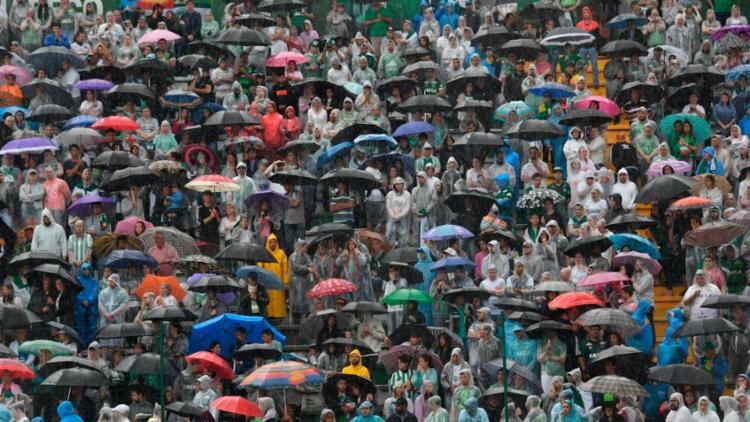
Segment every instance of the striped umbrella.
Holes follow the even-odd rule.
[[[203,192],[207,190],[215,193],[220,192],[236,192],[240,190],[240,186],[231,178],[217,174],[210,174],[208,175],[200,176],[195,178],[186,184],[185,187],[194,191]]]
[[[255,370],[242,381],[240,386],[250,386],[268,389],[294,387],[313,384],[323,384],[324,378],[318,369],[309,365],[295,361],[280,361],[265,365]]]
[[[607,375],[609,376],[600,376],[593,378],[579,387],[579,390],[601,393],[612,393],[620,397],[627,396],[634,396],[645,397],[649,396],[648,392],[637,382],[633,380],[624,377]]]
[[[323,280],[312,288],[307,294],[307,298],[311,299],[325,297],[335,296],[353,292],[358,290],[358,287],[351,282],[343,279],[335,279],[331,279]]]

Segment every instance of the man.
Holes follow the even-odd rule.
[[[136,121],[140,127],[140,129],[136,130],[137,139],[146,143],[150,143],[157,134],[158,136],[159,128],[159,123],[157,119],[152,116],[151,108],[148,105],[142,108],[141,116]]]
[[[73,194],[78,194],[82,196],[87,195],[98,195],[99,191],[98,186],[94,182],[92,174],[92,170],[88,167],[84,167],[81,171],[81,175],[80,180],[73,188]]]
[[[369,380],[370,378],[370,374],[368,368],[363,365],[361,361],[361,352],[357,349],[350,351],[349,358],[350,365],[343,368],[341,372],[344,374],[351,374],[360,376]]]
[[[83,220],[77,218],[74,224],[74,233],[69,236],[67,240],[67,259],[73,266],[72,274],[78,274],[78,270],[84,263],[90,259],[92,251],[93,239],[91,235],[85,232],[85,226]]]
[[[430,209],[434,194],[433,190],[427,182],[427,175],[423,170],[417,173],[417,185],[412,189],[411,198],[412,226],[412,231],[419,244],[422,244],[422,236],[430,229],[428,215],[428,209]]]
[[[194,399],[196,391],[197,378],[201,376],[203,370],[200,362],[194,360],[186,367],[174,381],[174,392],[175,398],[184,402],[192,403]]]
[[[583,372],[587,371],[588,366],[597,356],[601,351],[608,347],[608,342],[603,338],[601,326],[593,325],[586,328],[587,334],[583,341],[578,341],[576,345],[576,355],[579,366]]]
[[[505,295],[505,289],[506,283],[503,279],[498,277],[498,271],[495,264],[490,264],[487,273],[487,278],[482,281],[479,286],[490,294],[488,301],[490,304],[497,305],[499,304],[499,299]],[[494,239],[493,242],[498,243]]]
[[[201,240],[211,244],[218,245],[220,242],[219,229],[219,225],[221,221],[221,215],[219,209],[215,204],[214,194],[210,190],[206,190],[203,194],[203,205],[199,206],[198,215],[200,226],[199,231]]]
[[[373,404],[369,401],[364,401],[359,407],[359,414],[351,420],[354,422],[384,422],[384,420],[373,412]]]
[[[143,414],[152,415],[154,410],[154,405],[146,400],[145,401],[144,396],[143,387],[137,385],[132,387],[131,392],[131,402],[129,406],[129,410],[128,415],[130,420],[135,421],[137,415]]]
[[[522,90],[522,85],[527,76],[526,72],[524,70],[525,60],[519,60],[514,64],[513,73],[506,77],[503,86],[503,93],[507,101],[524,101],[524,96]]]
[[[273,101],[277,106],[277,110],[285,110],[289,105],[296,109],[297,103],[297,97],[292,97],[292,88],[285,73],[279,73],[275,78],[275,82],[272,86],[269,92],[269,99]]]
[[[71,194],[67,183],[63,180],[58,178],[56,174],[56,168],[52,165],[48,165],[45,170],[45,180],[43,184],[45,192],[44,205],[51,213],[53,220],[62,222],[65,212],[67,203],[69,202]]]
[[[494,267],[498,277],[503,278],[507,277],[510,273],[510,256],[501,251],[499,242],[493,239],[488,244],[488,254],[483,258],[481,266],[481,273],[483,277],[489,277],[489,271],[491,267]]]
[[[707,280],[703,270],[700,269],[695,272],[693,283],[686,291],[682,301],[682,305],[685,309],[687,318],[692,320],[693,319],[716,317],[719,312],[715,309],[702,307],[702,304],[708,297],[721,295],[720,289],[715,285]]]
[[[387,32],[388,27],[393,24],[393,19],[387,6],[383,8],[384,3],[374,2],[366,11],[364,17],[364,25],[369,31],[370,38],[376,54],[380,54],[382,48],[381,44]]]
[[[226,95],[223,100],[223,105],[226,110],[231,111],[245,111],[249,110],[250,104],[249,100],[247,95],[242,92],[242,87],[239,81],[234,81],[232,84],[232,90],[231,94]]]
[[[262,337],[263,343],[271,347],[280,352],[283,352],[283,347],[281,343],[273,337],[273,331],[270,329],[266,329],[262,331]]]
[[[643,126],[643,131],[640,135],[636,137],[634,141],[636,152],[642,161],[647,165],[651,163],[653,159],[659,152],[658,147],[660,142],[654,133],[654,128],[650,125]]]
[[[391,376],[388,383],[391,391],[395,391],[397,386],[403,386],[408,384],[411,380],[413,375],[413,371],[410,367],[412,360],[409,355],[401,355],[398,359],[398,368]]]
[[[102,24],[98,27],[97,34],[99,38],[108,40],[110,46],[115,47],[120,46],[125,35],[125,32],[121,25],[115,20],[115,13],[111,12],[106,12],[105,16],[106,22]]]
[[[547,188],[555,191],[563,197],[563,201],[555,207],[558,212],[564,213],[568,208],[571,197],[571,188],[568,182],[563,179],[563,168],[558,166],[553,169],[553,181],[548,184]]]
[[[529,149],[529,160],[523,167],[521,173],[521,179],[524,184],[527,184],[531,182],[534,175],[538,174],[545,179],[549,176],[549,169],[546,163],[541,160],[539,150],[536,146],[531,146]]]
[[[231,93],[233,82],[234,84],[234,70],[228,67],[227,59],[223,58],[219,60],[219,66],[211,71],[211,81],[215,88],[216,101],[223,104],[224,98]]]
[[[49,209],[45,208],[42,212],[42,223],[35,228],[31,244],[31,251],[45,251],[65,259],[67,251],[67,247],[65,235],[65,231],[61,225],[56,223],[53,214]]]
[[[647,44],[643,32],[636,27],[636,23],[634,19],[630,19],[626,22],[627,26],[626,29],[621,32],[619,36],[619,40],[628,40],[637,42],[643,45]]]
[[[47,35],[44,40],[44,47],[53,46],[57,46],[66,48],[70,49],[70,43],[69,39],[66,35],[62,33],[62,30],[59,24],[54,23],[52,27],[52,32]]]
[[[630,181],[630,176],[627,170],[622,168],[617,173],[617,182],[612,188],[612,195],[619,194],[622,198],[622,207],[629,212],[635,208],[635,198],[638,194],[638,186],[634,183]]]
[[[148,251],[148,254],[152,256],[159,264],[155,272],[159,275],[174,275],[174,264],[180,259],[175,247],[167,243],[164,233],[160,232],[156,232],[153,236],[154,244]]]
[[[186,10],[181,17],[180,20],[184,22],[184,27],[187,32],[185,36],[185,42],[190,42],[201,39],[201,32],[202,18],[200,13],[195,10],[195,5],[194,0],[189,0],[185,2]]]
[[[120,278],[118,274],[112,274],[107,278],[108,287],[101,290],[99,294],[98,301],[100,320],[100,327],[111,324],[115,324],[124,322],[126,312],[128,308],[128,293],[120,285]]]
[[[505,152],[501,149],[498,149],[495,157],[495,161],[491,166],[490,164],[489,170],[495,180],[499,176],[503,174],[508,174],[508,187],[515,190],[516,184],[516,173],[515,168],[511,164],[506,162]]]
[[[580,50],[580,56],[583,58],[588,58],[589,62],[592,67],[594,87],[595,89],[599,89],[599,84],[598,55],[595,42],[588,45],[582,46]],[[583,30],[596,37],[598,37],[599,29],[599,24],[592,17],[592,13],[590,7],[583,7],[582,12],[582,19],[577,23],[576,27]]]
[[[387,422],[417,422],[416,416],[412,413],[408,411],[408,402],[406,398],[401,397],[396,400],[395,405],[395,412],[390,415],[386,421]]]

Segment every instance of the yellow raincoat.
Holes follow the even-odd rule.
[[[350,374],[359,376],[370,380],[370,374],[368,368],[362,364],[362,359],[360,351],[358,349],[354,349],[349,353],[350,359],[350,365],[342,369],[342,374]],[[355,355],[359,356],[359,362],[355,365],[351,363],[351,356]]]
[[[287,288],[289,282],[287,257],[285,253],[280,247],[276,235],[270,234],[267,239],[265,247],[276,259],[278,263],[270,263],[262,262],[258,264],[261,268],[266,269],[279,277]],[[284,291],[278,290],[268,290],[269,303],[267,309],[267,317],[272,318],[283,318],[287,316],[286,300]],[[275,246],[274,250],[271,247],[271,242],[273,239]]]

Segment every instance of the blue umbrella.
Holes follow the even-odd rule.
[[[191,115],[192,122],[196,124],[202,124],[204,119],[203,116],[203,110],[208,108],[211,112],[211,114],[215,113],[226,109],[223,106],[217,103],[202,103],[193,109]]]
[[[361,135],[354,139],[353,143],[356,145],[362,143],[373,143],[382,142],[386,144],[390,147],[396,147],[398,144],[396,140],[392,137],[385,134],[365,134]]]
[[[575,96],[574,91],[570,88],[564,85],[556,83],[549,83],[536,87],[529,88],[529,92],[535,95],[542,97],[549,94],[553,99],[558,98],[569,98]]]
[[[395,152],[388,152],[390,153],[381,154],[371,157],[371,159],[375,159],[382,162],[384,165],[383,167],[387,169],[391,167],[396,160],[401,161],[402,166],[405,171],[413,175],[416,173],[415,166],[415,160],[411,156]]]
[[[526,119],[532,117],[534,113],[533,109],[527,104],[523,101],[514,101],[502,105],[495,110],[494,115],[494,120],[496,120],[504,122],[508,120],[510,114],[515,113],[521,120]]]
[[[15,113],[19,111],[23,112],[24,116],[27,117],[31,114],[31,111],[25,108],[16,106],[9,106],[11,107],[6,107],[0,108],[0,116],[4,115],[5,113],[9,113],[13,115],[15,115]]]
[[[475,267],[475,264],[471,261],[465,258],[461,257],[450,257],[441,259],[434,263],[430,266],[430,270],[435,271],[441,270],[452,271],[457,267],[461,266],[471,268]]]
[[[395,138],[404,136],[415,135],[421,133],[428,133],[435,132],[435,127],[429,123],[418,121],[413,121],[400,126],[393,132],[392,136]]]
[[[114,250],[100,262],[103,267],[120,268],[127,268],[130,264],[137,268],[141,268],[143,265],[147,265],[152,268],[156,268],[159,264],[154,258],[149,255],[137,250]]]
[[[64,130],[66,130],[78,127],[83,127],[87,128],[93,125],[99,119],[95,117],[87,115],[79,115],[81,116],[76,116],[67,121],[67,123],[63,127]]]
[[[69,214],[81,217],[84,217],[92,214],[92,209],[94,204],[102,204],[102,212],[106,214],[112,214],[115,210],[115,201],[109,198],[97,195],[85,195],[74,202],[69,206],[67,210]]]
[[[236,270],[235,274],[237,278],[247,279],[251,274],[258,283],[270,290],[282,290],[284,287],[282,282],[274,273],[254,265],[250,265],[248,266],[243,266]]]
[[[225,359],[230,360],[232,351],[235,344],[235,330],[240,327],[244,328],[247,335],[247,339],[248,343],[263,343],[262,332],[268,329],[272,330],[273,338],[285,345],[286,337],[270,324],[265,318],[256,316],[246,316],[227,313],[193,326],[189,344],[189,353],[208,350],[209,347],[215,340],[221,344],[221,354]]]
[[[160,101],[165,107],[178,108],[193,108],[202,103],[201,97],[192,92],[179,89],[166,92],[160,99]]]
[[[619,30],[626,29],[630,20],[634,21],[636,28],[642,27],[648,23],[648,20],[642,17],[638,16],[633,13],[626,13],[619,15],[607,22],[606,25],[610,30]]]
[[[317,164],[320,167],[330,164],[338,155],[344,152],[353,147],[353,143],[349,141],[345,141],[335,145],[331,147],[324,152],[318,157]]]
[[[658,249],[654,243],[647,239],[634,234],[624,233],[614,234],[608,238],[612,242],[613,248],[619,251],[627,246],[632,250],[637,252],[646,253],[654,259],[660,259],[661,255]]]
[[[423,239],[432,241],[454,239],[458,238],[462,239],[474,237],[473,233],[461,226],[446,224],[433,228],[423,235]]]
[[[250,211],[255,215],[260,215],[260,206],[264,201],[268,202],[274,215],[282,215],[291,205],[290,199],[286,196],[280,193],[270,190],[262,190],[252,194],[244,201]]]
[[[738,81],[741,76],[745,76],[746,78],[750,76],[750,65],[741,65],[735,67],[731,69],[727,72],[725,77],[727,81],[731,81],[735,82]]]

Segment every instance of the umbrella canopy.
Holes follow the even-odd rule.
[[[296,186],[310,186],[317,185],[318,179],[314,175],[307,171],[302,169],[294,169],[292,170],[285,170],[276,172],[269,178],[272,182],[281,184],[282,185],[290,184]]]
[[[161,306],[149,311],[148,315],[144,317],[144,320],[155,322],[162,322],[160,321],[176,323],[176,322],[191,321],[195,320],[197,316],[186,309],[174,306]]]
[[[416,95],[409,98],[398,106],[398,110],[405,113],[413,113],[417,112],[428,113],[437,113],[451,111],[454,107],[446,100],[434,95]]]
[[[658,382],[673,385],[712,385],[716,383],[710,373],[701,368],[695,366],[684,364],[672,364],[670,365],[660,366],[651,368],[648,375],[648,379]]]
[[[423,235],[423,239],[433,241],[455,239],[467,239],[475,236],[469,231],[461,226],[447,224],[435,227]]]
[[[136,167],[129,167],[114,171],[101,185],[100,189],[107,192],[127,191],[132,187],[149,186],[161,178],[156,173],[144,166],[138,166]],[[154,226],[150,223],[148,223],[150,228]],[[130,157],[127,158],[130,162]]]
[[[415,121],[407,123],[400,126],[393,132],[392,136],[395,138],[406,136],[415,135],[422,133],[431,133],[435,132],[435,127],[428,123],[420,121]]]
[[[399,345],[391,348],[386,352],[381,353],[380,358],[387,372],[391,374],[397,371],[399,359],[403,356],[408,356],[412,358],[412,362],[415,362],[421,356],[425,356],[432,364],[431,366],[437,370],[435,371],[442,371],[443,365],[438,356],[424,348],[418,348],[410,346]]]
[[[247,279],[252,278],[259,284],[270,290],[281,290],[284,288],[283,284],[277,275],[265,269],[252,265],[239,267],[235,272],[235,276],[242,279]]]
[[[342,312],[351,312],[353,313],[358,312],[370,314],[382,314],[387,313],[387,309],[378,303],[374,302],[349,302],[342,308]]]
[[[448,198],[445,203],[452,211],[460,214],[466,212],[467,208],[467,202],[469,203],[472,209],[484,214],[494,205],[494,198],[489,193],[477,190],[475,191],[469,190],[467,191],[454,191]]]
[[[137,40],[139,44],[149,44],[156,43],[163,39],[167,41],[174,41],[182,39],[181,36],[171,31],[162,29],[157,29],[148,32]]]
[[[264,11],[269,13],[296,10],[305,7],[306,3],[302,0],[262,0],[258,5],[258,10]]]
[[[227,313],[211,319],[194,325],[191,333],[188,352],[191,353],[206,350],[213,341],[218,341],[221,345],[221,355],[226,359],[231,359],[231,351],[235,342],[235,332],[237,328],[242,327],[247,334],[248,343],[262,343],[262,332],[267,329],[271,329],[274,339],[278,341],[283,345],[286,341],[286,337],[268,322],[265,318],[256,316],[247,316]]]
[[[167,415],[173,414],[190,418],[200,417],[209,412],[203,408],[203,407],[189,403],[179,401],[175,401],[166,405],[165,409]]]
[[[571,88],[566,85],[555,83],[545,83],[545,84],[533,87],[529,89],[529,92],[540,97],[549,96],[554,99],[563,98],[570,98],[575,96],[575,92]]]
[[[251,29],[257,26],[264,27],[269,27],[275,25],[275,21],[272,16],[268,13],[260,12],[262,13],[250,13],[242,14],[239,18],[234,19],[234,23],[249,27]]]
[[[283,215],[283,213],[291,207],[291,200],[285,195],[272,190],[262,190],[253,193],[244,201],[249,210],[255,215],[260,215],[260,208],[262,203],[266,202],[271,209],[273,215]]]
[[[648,56],[648,51],[644,45],[636,41],[624,40],[615,40],[607,43],[601,48],[600,53],[608,56],[617,55],[628,57],[630,57],[634,54],[641,56]]]
[[[21,86],[25,85],[32,81],[33,77],[26,68],[12,65],[2,65],[0,68],[0,82],[5,83],[8,75],[13,75],[16,79],[16,85]]]
[[[154,237],[155,233],[160,233],[164,235],[166,243],[174,247],[180,257],[200,254],[200,252],[193,237],[172,227],[159,227],[149,228],[139,237],[144,246],[144,250],[148,251],[151,247],[155,246]]]
[[[456,267],[472,268],[475,266],[474,262],[462,257],[447,257],[439,260],[430,265],[430,270],[436,272],[436,271],[445,270],[449,272],[454,271]]]
[[[122,323],[120,324],[110,324],[100,327],[95,334],[95,339],[110,339],[131,338],[147,336],[153,336],[154,334],[152,330],[146,325],[138,323]]]
[[[647,253],[636,252],[630,251],[632,252],[620,252],[612,259],[612,266],[615,267],[625,265],[634,265],[637,261],[647,271],[655,275],[660,274],[662,267],[658,260],[651,258]]]
[[[266,46],[270,45],[270,41],[266,35],[261,32],[250,29],[246,27],[232,27],[222,33],[216,40],[216,42],[222,44],[246,46]]]
[[[190,286],[188,290],[202,293],[206,293],[210,291],[214,291],[218,293],[227,293],[240,291],[242,288],[237,282],[230,278],[222,275],[208,275],[203,277],[202,277]]]
[[[619,272],[596,272],[596,273],[589,275],[585,277],[578,283],[577,287],[593,287],[613,283],[626,282],[630,280],[628,276]]]
[[[50,79],[43,79],[41,80],[36,80],[21,87],[22,94],[24,99],[31,99],[36,97],[40,93],[45,94],[57,105],[64,107],[74,107],[74,102],[73,98],[67,88]]]
[[[75,356],[58,356],[52,358],[46,362],[43,368],[39,368],[39,375],[43,377],[47,377],[61,370],[71,368],[81,368],[97,372],[103,375],[104,368],[87,358],[83,358]]]
[[[730,33],[738,36],[742,33],[750,33],[750,25],[746,24],[735,24],[731,25],[727,25],[723,26],[715,31],[712,35],[712,40],[720,40],[727,36]]]
[[[132,373],[144,375],[159,375],[161,366],[160,362],[162,359],[160,355],[153,353],[144,353],[137,355],[130,355],[124,358],[114,369],[124,373]],[[180,372],[171,359],[163,359],[163,373],[167,377],[173,378],[178,376]]]
[[[37,376],[32,369],[26,365],[21,361],[16,359],[4,358],[0,358],[0,374],[4,375],[6,374],[10,375],[14,379],[33,379]]]
[[[699,102],[703,102],[705,103],[710,102],[713,97],[713,90],[709,87],[700,86],[694,83],[688,83],[677,87],[668,88],[668,92],[667,101],[670,106],[677,110],[681,110],[684,105],[688,104],[691,95],[697,95],[699,98]]]
[[[193,179],[184,186],[187,188],[199,192],[210,191],[214,193],[225,192],[238,192],[242,188],[231,178],[216,174],[211,174],[209,175],[200,176]]]
[[[605,24],[611,30],[622,30],[627,28],[630,21],[632,21],[637,28],[641,27],[647,24],[648,20],[644,18],[633,13],[623,13],[613,18]]]
[[[317,284],[308,292],[306,296],[308,299],[312,299],[324,297],[329,297],[341,295],[357,291],[358,287],[353,283],[343,279],[328,279],[322,281]]]
[[[512,101],[499,106],[495,111],[493,118],[498,121],[505,122],[509,120],[511,114],[517,116],[520,120],[524,120],[533,117],[535,114],[534,110],[527,104],[523,101]]]
[[[178,109],[183,108],[193,108],[200,104],[202,101],[201,97],[190,91],[179,89],[167,91],[162,97],[159,98],[160,103],[165,107]]]
[[[35,314],[29,310],[23,307],[15,305],[0,305],[0,327],[5,329],[28,328],[32,324],[41,322],[41,319]]]
[[[332,317],[335,319],[337,329],[342,332],[352,330],[352,324],[353,316],[352,314],[340,312],[333,309],[328,309],[316,312],[303,320],[301,324],[301,328],[302,332],[306,338],[317,339],[320,332],[325,328],[327,320]]]
[[[631,91],[636,90],[640,93],[640,98],[641,98],[651,104],[660,100],[664,95],[664,90],[658,85],[647,84],[646,82],[634,81],[623,85],[616,98],[616,102],[621,105],[625,105],[631,98]]]
[[[334,161],[334,159],[346,152],[354,146],[352,142],[348,141],[344,141],[333,146],[329,148],[318,157],[317,161],[317,165],[320,167],[327,165]]]
[[[667,84],[671,86],[680,86],[689,83],[694,83],[698,86],[704,86],[708,87],[723,83],[725,77],[723,73],[713,66],[707,66],[700,64],[691,64],[667,80]]]
[[[264,360],[279,360],[283,356],[281,352],[270,345],[263,343],[259,344],[245,344],[233,353],[233,358],[242,361],[248,361],[252,362],[257,358],[261,358]]]
[[[99,130],[109,130],[109,129],[117,131],[133,131],[141,129],[140,125],[136,123],[133,119],[123,116],[108,116],[99,120],[90,127]]]
[[[56,371],[43,380],[41,385],[45,386],[62,387],[79,387],[77,386],[97,388],[109,385],[109,380],[99,371],[83,368],[76,367],[72,368],[67,368]]]
[[[153,269],[159,266],[157,261],[152,257],[140,251],[134,250],[114,250],[102,260],[101,265],[117,269],[125,269],[132,265],[136,268],[140,268],[145,265],[150,267]]]
[[[232,259],[244,262],[252,263],[257,262],[267,262],[276,263],[277,261],[275,257],[264,247],[259,245],[247,242],[236,242],[220,251],[215,257],[215,259]]]
[[[480,44],[485,48],[489,46],[496,48],[500,47],[510,40],[515,39],[518,35],[501,25],[493,25],[482,28],[475,33],[471,40],[471,44],[475,46]]]
[[[540,52],[542,51],[542,47],[537,42],[532,39],[522,38],[521,39],[511,40],[502,45],[499,51],[505,54],[515,53],[519,57],[529,60],[535,60]]]
[[[37,107],[35,110],[34,109],[27,119],[32,121],[45,122],[56,122],[65,121],[73,117],[73,115],[68,108],[57,104],[48,104]]]
[[[364,134],[358,136],[354,139],[353,144],[358,145],[364,143],[383,144],[389,148],[395,148],[398,144],[396,140],[392,137],[388,135],[384,134]]]
[[[609,239],[612,243],[613,248],[618,251],[622,251],[626,247],[633,251],[645,253],[654,259],[660,259],[661,257],[659,250],[653,242],[643,237],[628,233],[622,233],[609,236]]]
[[[594,309],[588,311],[582,315],[576,320],[576,324],[586,327],[599,325],[606,327],[610,330],[619,332],[626,336],[634,335],[640,332],[641,328],[635,321],[631,315],[618,309],[606,308]]]
[[[185,361],[189,364],[198,364],[206,372],[212,372],[216,374],[216,376],[222,379],[234,379],[235,377],[234,371],[222,357],[213,353],[204,351],[200,351],[191,354],[185,357]]]
[[[26,273],[26,277],[34,277],[40,274],[45,274],[57,278],[59,278],[71,284],[76,288],[80,288],[81,286],[77,281],[68,271],[65,267],[58,264],[44,263],[34,267]]]
[[[157,276],[152,274],[146,276],[141,282],[135,292],[137,296],[142,298],[148,291],[158,296],[160,295],[160,289],[162,285],[166,284],[170,286],[170,292],[178,301],[182,301],[187,293],[174,276]]]
[[[616,232],[619,231],[624,231],[628,229],[643,229],[651,227],[657,224],[656,220],[646,217],[641,217],[634,213],[628,213],[619,215],[606,224],[606,227]]]
[[[113,170],[123,169],[129,167],[140,167],[145,164],[136,156],[126,151],[120,151],[110,150],[97,155],[91,165],[93,168]]]
[[[717,334],[741,331],[735,324],[723,318],[716,317],[693,319],[686,322],[677,330],[673,333],[673,337],[702,336],[713,334]]]
[[[23,138],[9,141],[0,149],[0,155],[17,155],[25,153],[38,153],[46,151],[46,150],[57,151],[58,147],[53,144],[50,140],[43,138]]]
[[[605,97],[597,96],[588,96],[581,100],[576,102],[576,109],[598,109],[613,118],[617,117],[621,111],[619,106],[613,101]]]
[[[95,207],[99,205],[102,213],[110,215],[114,213],[115,207],[115,201],[109,198],[93,194],[89,194],[81,197],[70,205],[67,210],[68,214],[81,217],[92,215]]]
[[[277,54],[273,56],[266,60],[266,67],[286,67],[289,62],[294,62],[298,65],[300,65],[308,62],[308,58],[299,53],[292,51],[286,51]]]
[[[68,60],[73,68],[80,69],[86,69],[86,63],[75,53],[68,48],[57,46],[47,46],[35,50],[28,55],[27,62],[32,65],[37,69],[43,67],[46,71],[48,75],[58,75],[62,67],[64,61]]]
[[[292,361],[280,361],[267,364],[255,370],[240,383],[240,386],[249,386],[268,389],[295,387],[307,385],[322,384],[324,381],[324,377],[317,368],[300,362]]]
[[[677,121],[689,121],[692,125],[695,138],[698,142],[702,142],[710,136],[712,132],[708,123],[706,120],[692,114],[679,113],[665,116],[659,126],[660,131],[666,139],[673,139],[675,136],[675,132],[674,123]]]
[[[499,91],[501,90],[501,85],[500,80],[485,72],[480,70],[469,69],[463,72],[459,75],[449,80],[446,84],[448,94],[452,96],[457,96],[465,92],[466,85],[470,83],[472,84],[476,92]]]
[[[473,132],[461,136],[454,145],[454,147],[472,146],[483,147],[497,147],[502,146],[505,144],[501,135],[493,133]]]
[[[590,255],[592,250],[594,247],[598,248],[600,252],[602,252],[608,249],[612,246],[612,243],[608,237],[597,235],[595,235],[576,239],[565,249],[564,254],[573,258],[578,252],[586,256]]]
[[[512,138],[534,141],[541,139],[547,139],[556,138],[564,135],[564,133],[559,127],[547,120],[530,119],[518,122],[509,127],[504,133],[505,136]]]
[[[705,248],[724,245],[730,243],[736,238],[743,235],[747,232],[747,227],[724,221],[712,222],[704,224],[699,227],[688,232],[683,238],[682,243],[690,245]]]
[[[562,47],[569,43],[574,46],[578,46],[595,42],[596,38],[591,34],[583,30],[576,27],[558,27],[549,32],[541,42],[541,45],[546,46],[557,46]]]
[[[25,266],[31,267],[32,268],[44,264],[50,263],[59,265],[64,268],[70,269],[71,265],[66,261],[61,259],[59,255],[44,251],[31,251],[16,255],[10,260],[8,264],[11,269],[19,268]]]
[[[607,360],[616,358],[621,357],[630,357],[633,355],[638,355],[642,352],[639,349],[622,345],[616,345],[606,349],[599,353],[598,353],[596,357],[591,363],[603,362]]]
[[[579,390],[600,393],[613,393],[620,397],[627,396],[633,396],[644,397],[649,396],[648,392],[636,381],[623,377],[611,375],[595,377],[579,386]]]
[[[575,286],[571,283],[560,281],[547,281],[537,284],[532,290],[532,294],[543,294],[548,292],[563,293],[570,292],[575,290]]]
[[[110,81],[99,79],[93,78],[95,79],[88,79],[77,82],[73,87],[83,91],[107,91],[113,88],[116,85]]]
[[[669,206],[668,210],[672,211],[708,208],[713,206],[713,203],[709,199],[695,196],[685,197],[674,202]]]
[[[608,123],[613,120],[610,115],[598,109],[586,108],[575,108],[577,109],[570,110],[560,119],[559,124],[566,126],[580,126],[587,127],[600,126]]]
[[[636,202],[641,203],[648,203],[664,201],[671,199],[689,191],[696,182],[689,177],[669,174],[654,178],[641,188],[636,198]]]
[[[354,123],[338,131],[338,133],[331,138],[331,145],[336,145],[343,141],[352,141],[360,135],[369,134],[384,134],[387,132],[382,128],[373,124],[365,123]]]
[[[327,186],[335,186],[340,181],[345,183],[352,187],[356,187],[364,189],[376,188],[381,183],[372,174],[366,171],[362,170],[346,168],[341,168],[329,172],[320,178],[320,183]]]
[[[63,127],[64,130],[68,130],[73,128],[82,127],[88,128],[89,127],[99,120],[99,119],[94,116],[82,115],[80,116],[76,116],[70,119]]]
[[[723,294],[716,296],[711,296],[705,299],[701,305],[703,308],[726,309],[730,309],[736,306],[746,307],[750,305],[750,297],[742,295],[732,294]]]
[[[237,127],[253,125],[259,125],[260,121],[255,116],[243,111],[230,111],[222,110],[211,115],[201,126],[216,127],[237,126]]]
[[[526,329],[526,333],[531,336],[536,336],[540,335],[546,331],[553,331],[568,332],[572,331],[572,326],[567,324],[563,324],[559,322],[550,320],[547,320],[529,325]]]
[[[87,146],[96,145],[101,142],[105,141],[105,139],[98,131],[88,128],[73,128],[59,134],[56,138],[58,143],[61,145],[72,146],[70,145]]]
[[[485,302],[490,296],[489,292],[483,288],[475,287],[463,287],[465,288],[452,289],[443,294],[442,299],[449,302],[454,303],[459,296],[465,298],[466,303],[473,303],[474,298],[478,298]]]
[[[178,62],[183,66],[190,69],[200,68],[208,71],[219,66],[218,62],[212,58],[204,55],[198,54],[189,54],[191,55],[186,55],[179,58]]]
[[[549,308],[553,310],[558,309],[569,309],[581,306],[604,306],[604,304],[595,296],[590,293],[584,292],[568,292],[560,295],[555,298],[548,304]]]
[[[320,145],[315,142],[302,140],[301,139],[289,142],[288,142],[281,147],[277,150],[279,154],[285,154],[289,151],[298,152],[302,150],[306,150],[309,154],[313,154],[320,149]]]
[[[263,418],[264,413],[258,406],[245,398],[240,396],[222,396],[211,402],[210,407],[221,411],[237,415],[242,415],[248,418]]]
[[[71,350],[65,345],[58,342],[47,340],[32,340],[22,343],[19,347],[19,353],[37,356],[42,350],[48,351],[53,356],[68,356],[73,354]],[[0,372],[2,372],[1,368],[0,366]]]
[[[120,221],[119,221],[115,227],[115,233],[121,233],[136,236],[136,227],[139,223],[143,225],[144,229],[153,228],[153,224],[145,220],[141,219],[137,217],[129,217],[125,219]]]
[[[411,301],[416,301],[417,303],[432,304],[434,300],[428,294],[417,289],[402,289],[397,290],[394,292],[383,298],[383,305],[404,305]]]

